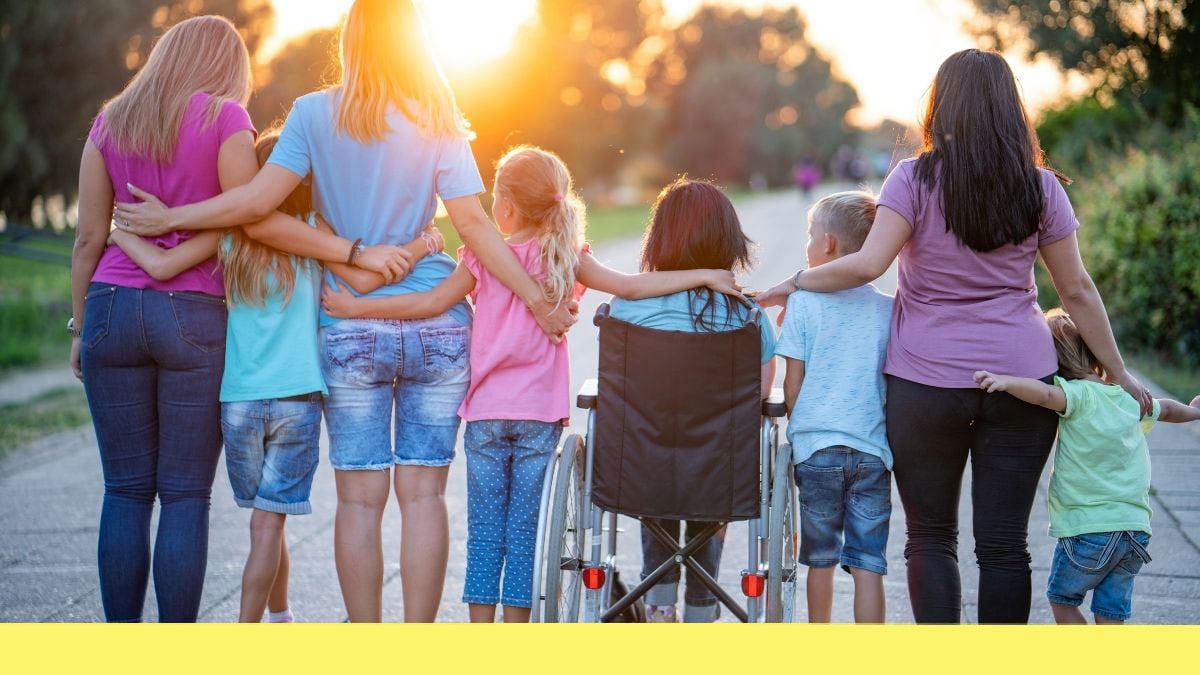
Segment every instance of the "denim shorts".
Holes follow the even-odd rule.
[[[1087,592],[1092,591],[1091,609],[1094,615],[1112,620],[1124,621],[1131,617],[1134,579],[1143,565],[1151,560],[1147,550],[1151,535],[1143,532],[1120,531],[1084,534],[1059,539],[1052,562],[1047,591],[1049,601],[1058,605],[1080,606]]]
[[[801,541],[799,562],[810,567],[823,568],[840,564],[846,571],[857,568],[883,575],[887,573],[886,549],[891,511],[891,474],[878,457],[844,446],[834,446],[820,450],[794,468],[800,505]]]
[[[319,461],[319,447],[322,406],[321,393],[313,393],[305,400],[279,399],[222,403],[222,429],[224,436],[227,470],[236,502],[241,507],[292,515],[311,514],[310,496],[312,483]]]
[[[395,465],[443,467],[452,463],[460,421],[458,411],[470,381],[468,358],[470,329],[448,315],[430,319],[406,321],[380,320],[344,320],[320,330],[322,367],[329,393],[324,405],[331,445],[330,462],[336,470],[383,470]]]

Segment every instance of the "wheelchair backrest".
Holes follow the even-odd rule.
[[[593,468],[593,501],[606,510],[631,515],[686,520],[728,521],[752,518],[758,515],[761,405],[761,343],[758,322],[766,319],[756,308],[744,328],[726,332],[683,332],[649,329],[609,317],[607,305],[602,305],[596,317],[600,338],[600,358]]]

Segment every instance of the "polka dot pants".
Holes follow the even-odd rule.
[[[463,602],[475,604],[499,604],[526,608],[531,607],[532,568],[541,491],[545,471],[563,431],[562,424],[534,421],[500,420],[467,422],[464,439],[468,471],[468,523],[467,566]],[[503,570],[503,596],[500,591]]]

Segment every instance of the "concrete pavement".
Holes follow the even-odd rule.
[[[0,621],[102,621],[95,567],[95,547],[102,486],[91,428],[57,434],[0,460]],[[1200,429],[1161,424],[1149,435],[1154,463],[1154,537],[1150,550],[1155,559],[1140,575],[1134,601],[1136,623],[1200,623]],[[292,550],[292,606],[300,621],[341,621],[345,620],[331,551],[335,497],[332,472],[327,463],[321,466],[313,491],[314,514],[289,518],[288,535]],[[792,272],[803,262],[806,233],[805,206],[794,193],[777,193],[747,200],[738,206],[747,233],[760,244],[758,265],[747,281],[749,287],[760,288]],[[236,620],[241,569],[248,549],[248,514],[234,505],[222,464],[214,488],[208,574],[200,618],[206,621]],[[451,471],[447,497],[451,518],[451,559],[439,621],[466,621],[465,605],[460,602],[464,574],[466,517],[465,464],[460,452]],[[1031,522],[1030,544],[1034,560],[1033,622],[1052,620],[1043,594],[1054,542],[1046,534],[1045,471]],[[904,518],[895,495],[887,583],[889,622],[911,622],[903,562]],[[393,504],[385,518],[384,535],[386,556],[385,619],[396,622],[402,618],[398,562],[399,512]],[[972,550],[968,477],[962,507],[960,554],[966,620],[974,621],[977,576]],[[570,333],[573,388],[595,373],[597,354],[594,327],[585,319]],[[745,525],[730,526],[720,580],[737,598],[738,576],[745,563]],[[626,580],[635,580],[641,563],[636,523],[624,520],[618,561]],[[612,266],[631,271],[636,269],[639,243],[631,239],[596,246],[597,255]],[[852,589],[848,575],[838,575],[835,620],[850,621]],[[583,315],[588,318],[604,297],[592,292],[584,297]],[[878,285],[889,293],[895,290],[894,268]],[[147,620],[155,617],[152,588],[147,601]],[[575,414],[573,428],[582,429],[583,416]],[[803,591],[798,596],[802,617]]]

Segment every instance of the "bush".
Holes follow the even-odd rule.
[[[1133,149],[1109,162],[1104,171],[1093,170],[1091,179],[1081,179],[1073,197],[1083,226],[1079,233],[1083,258],[1104,299],[1123,347],[1148,350],[1187,366],[1200,367],[1200,139],[1196,116],[1169,142],[1147,149]]]

